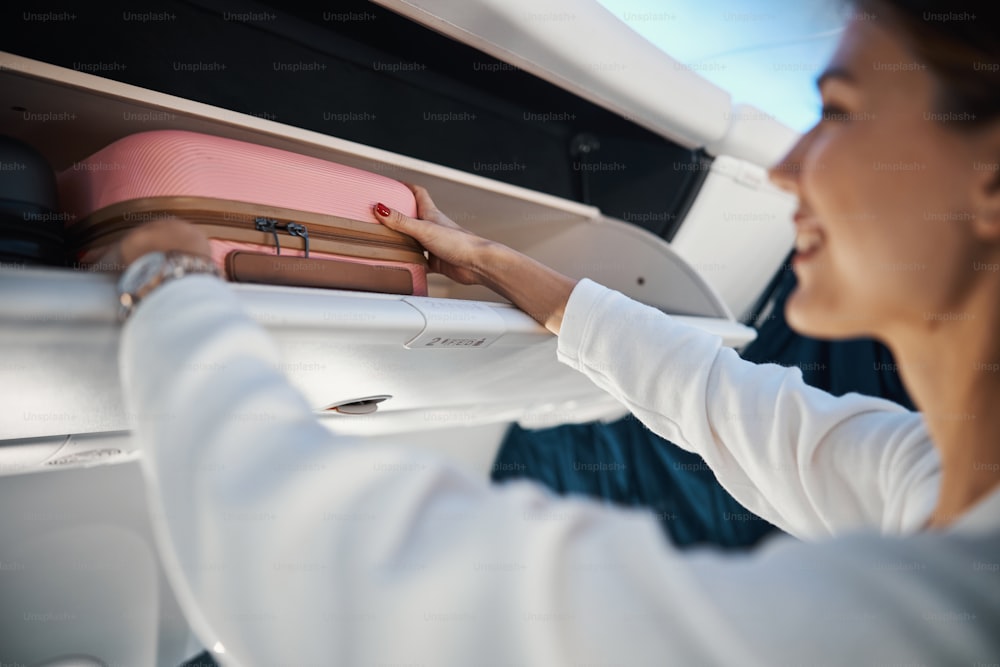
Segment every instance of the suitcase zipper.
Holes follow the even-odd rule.
[[[278,232],[283,231],[292,236],[302,238],[304,243],[304,256],[309,258],[310,239],[326,241],[342,242],[357,245],[380,246],[422,253],[422,249],[414,244],[383,239],[363,238],[353,237],[349,235],[314,229],[311,234],[309,230],[303,223],[289,222],[283,222],[273,218],[255,217],[253,221],[255,230],[272,234],[275,244],[276,254],[281,254],[281,249]],[[246,229],[246,224],[223,217],[219,219],[211,215],[204,215],[200,217],[209,218],[213,223],[223,226]]]
[[[258,217],[253,218],[254,230],[273,234],[277,255],[281,250],[278,232],[283,231],[303,239],[305,257],[309,257],[310,239],[348,243],[356,245],[374,245],[416,252],[421,252],[411,244],[382,239],[362,239],[342,234],[314,230],[311,237],[308,229],[304,224],[293,222],[282,222],[272,218]],[[92,245],[102,237],[142,226],[143,222],[129,222],[120,220],[115,223],[104,225],[99,231],[92,227],[75,241],[78,246]],[[207,222],[216,225],[241,229],[248,228],[245,222],[235,221],[225,215],[218,215],[213,212],[201,211],[196,213],[179,211],[178,216]]]
[[[272,233],[274,239],[277,255],[281,255],[281,248],[278,233],[279,230],[285,230],[289,235],[299,237],[304,240],[304,257],[308,259],[310,250],[309,243],[309,237],[308,230],[305,225],[293,222],[283,223],[271,218],[258,217],[254,219],[255,230]]]

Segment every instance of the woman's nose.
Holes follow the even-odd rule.
[[[801,164],[796,155],[796,149],[794,148],[777,162],[768,169],[768,176],[772,183],[781,189],[798,196],[798,180]]]
[[[772,183],[778,187],[796,196],[800,196],[799,185],[803,159],[813,134],[812,130],[801,136],[798,140],[780,160],[768,169],[768,175]]]

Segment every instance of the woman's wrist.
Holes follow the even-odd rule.
[[[502,244],[495,243],[485,247],[479,262],[474,269],[481,278],[482,284],[510,301],[553,333],[558,335],[567,302],[578,281],[562,274],[531,258]]]
[[[499,292],[499,286],[503,279],[509,272],[514,270],[528,258],[522,254],[500,243],[488,241],[482,248],[478,254],[477,260],[473,262],[472,270],[480,279],[481,284]]]

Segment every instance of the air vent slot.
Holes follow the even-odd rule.
[[[379,404],[391,398],[391,395],[376,395],[363,398],[359,398],[334,404],[325,408],[324,411],[352,415],[362,415],[371,414],[377,411]]]

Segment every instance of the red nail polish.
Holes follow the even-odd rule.
[[[375,207],[377,214],[383,217],[386,217],[390,215],[391,211],[388,207],[381,203],[377,203]]]

